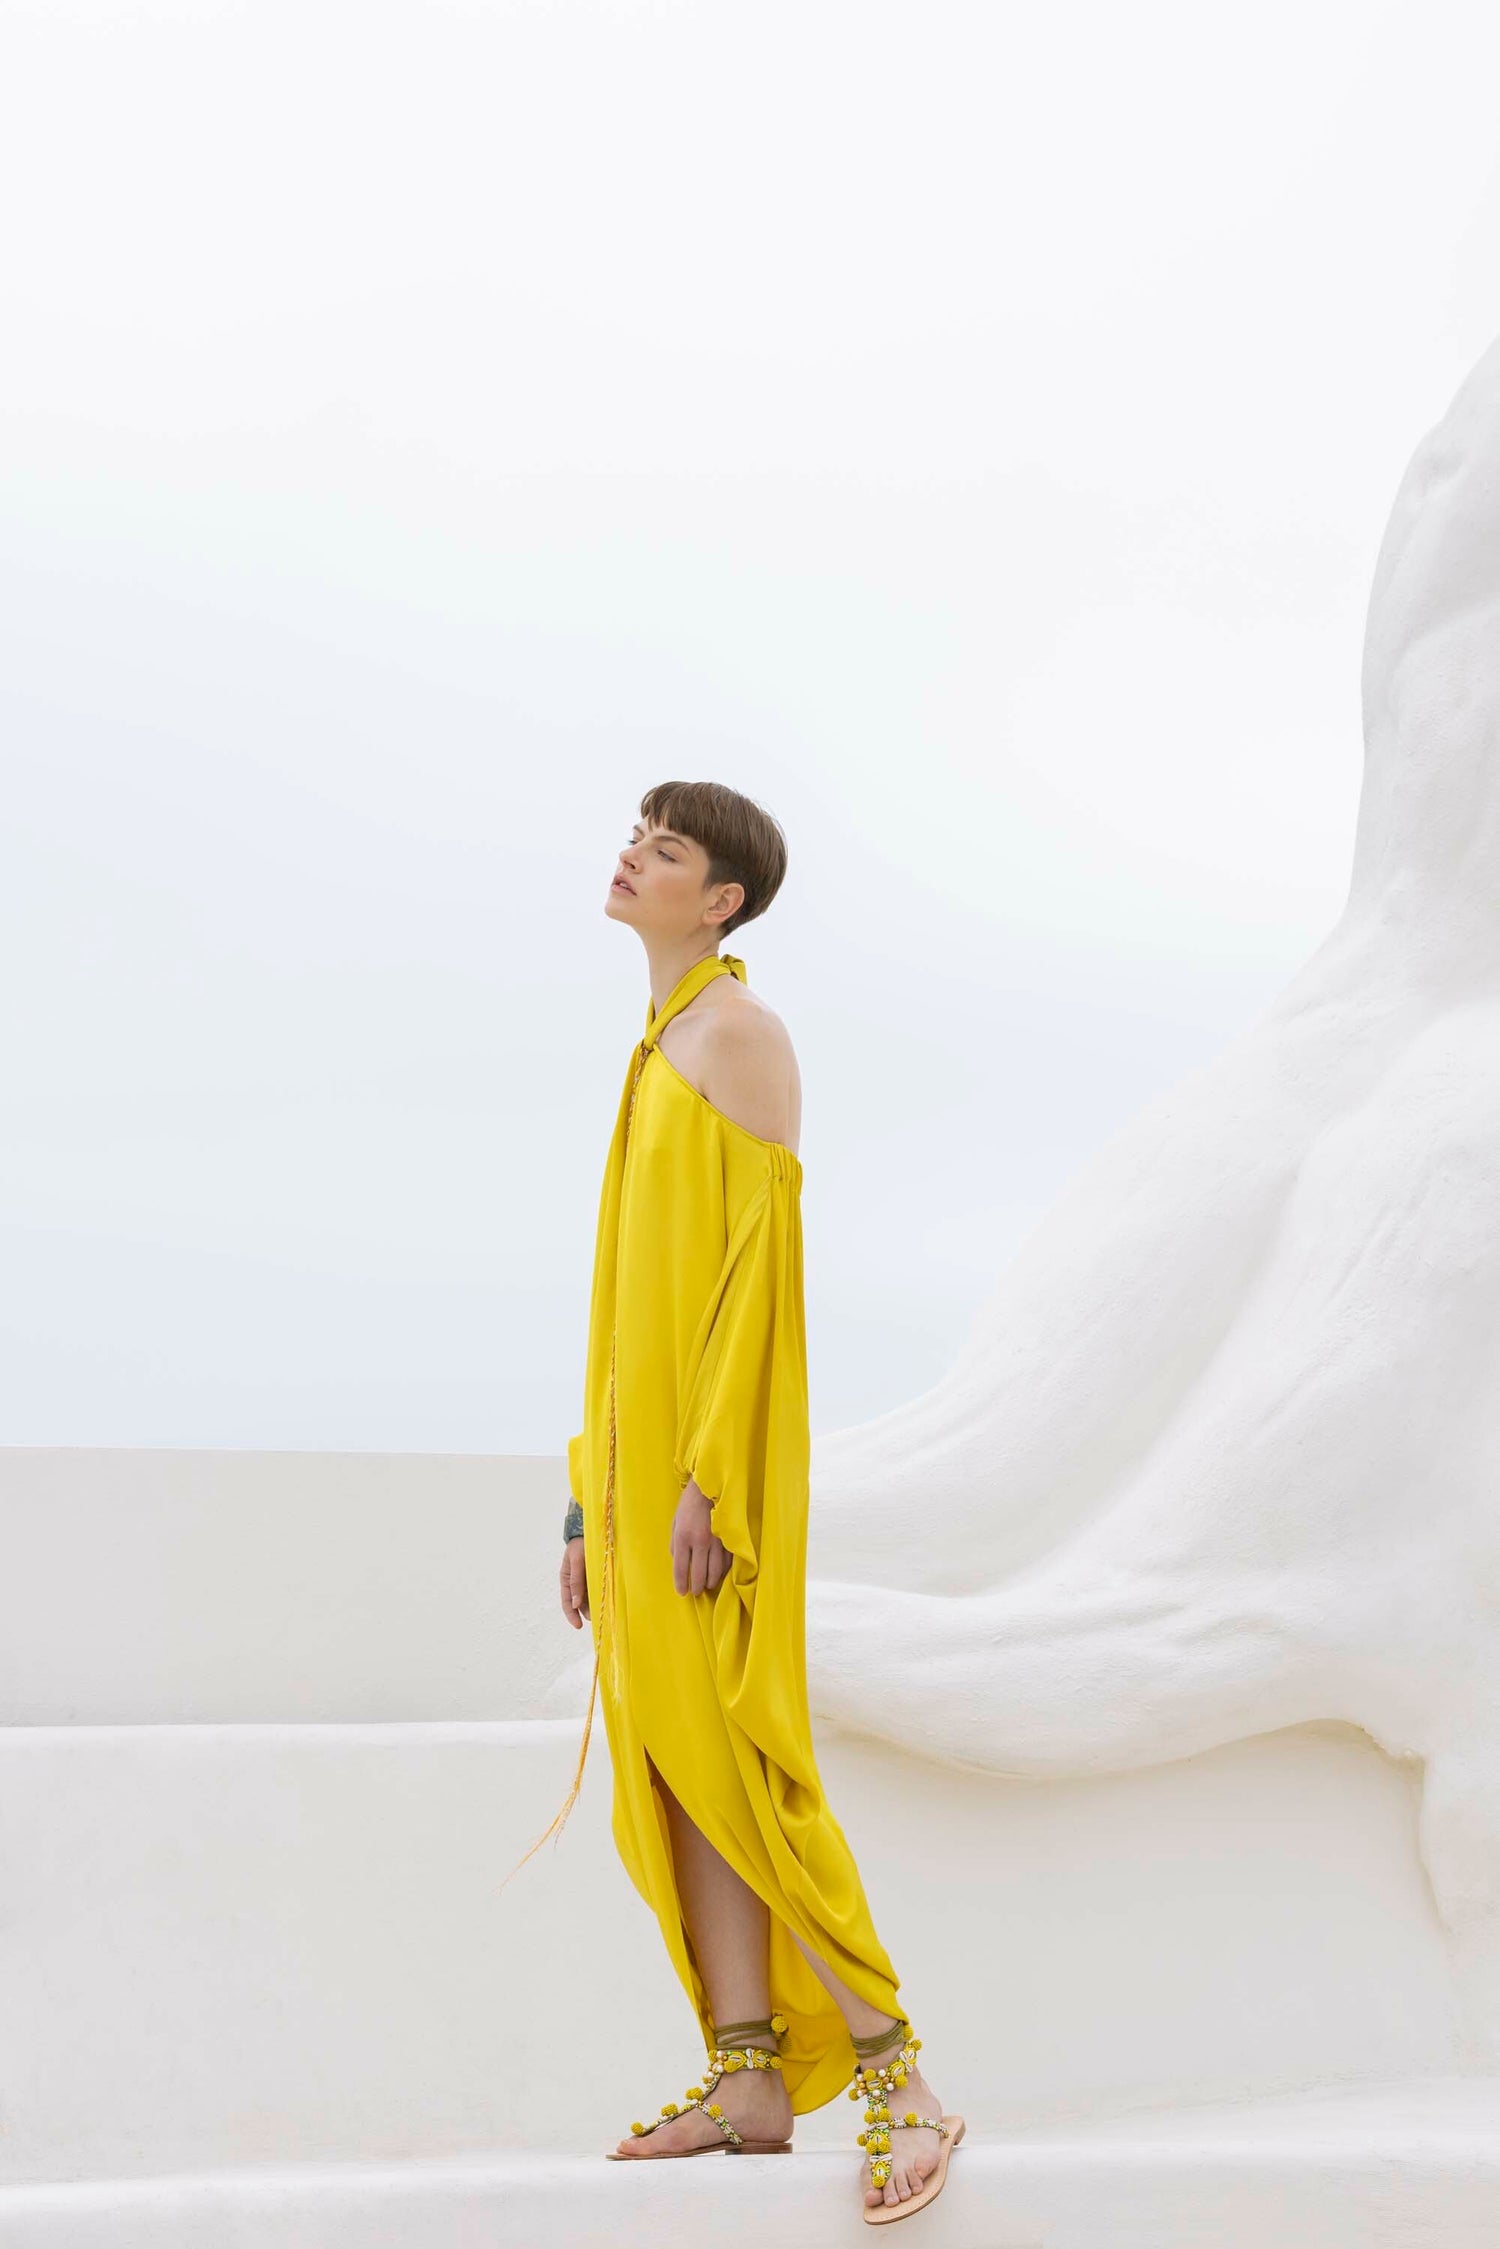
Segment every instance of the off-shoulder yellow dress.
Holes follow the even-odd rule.
[[[891,2017],[901,2012],[892,1964],[877,1936],[852,1851],[826,1800],[815,1761],[807,1697],[804,1633],[809,1437],[799,1157],[731,1120],[679,1073],[658,1044],[662,1029],[718,974],[746,975],[742,959],[721,953],[694,964],[657,1012],[648,997],[645,1034],[631,1055],[605,1171],[597,1229],[585,1379],[585,1427],[568,1443],[570,1489],[582,1506],[595,1669],[614,1772],[612,1833],[631,1880],[658,1918],[669,1954],[713,2048],[713,2018],[677,1893],[665,1808],[650,1778],[648,1756],[692,1821],[770,1909],[769,2002],[789,2023],[779,2045],[794,2113],[821,2107],[848,2086],[857,2060],[842,2016],[792,1939],[794,1931],[859,1996]],[[714,1503],[713,1524],[730,1557],[720,1584],[697,1595],[676,1591],[669,1540],[677,1501],[690,1476]]]

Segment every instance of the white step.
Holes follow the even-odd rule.
[[[0,2249],[381,2244],[701,2243],[706,2227],[775,2226],[785,2249],[855,2238],[856,2106],[840,2099],[798,2120],[796,2157],[606,2165],[601,2150],[693,2080],[703,2059],[696,2023],[612,1844],[607,1746],[598,1714],[584,1790],[563,1838],[499,1884],[560,1803],[573,1773],[591,1648],[555,1605],[565,1478],[559,1460],[36,1450],[0,1455],[0,2187]],[[819,1761],[940,2090],[970,2127],[922,2240],[974,2249],[1343,2249],[1494,2249],[1496,2082],[1464,2037],[1448,1951],[1415,1848],[1417,1777],[1342,1724],[1299,1726],[1143,1772],[1026,1784],[916,1761],[816,1722]]]
[[[945,2192],[919,2219],[923,2249],[1493,2249],[1500,2236],[1500,2079],[1427,2080],[1277,2101],[1140,2114],[1108,2125],[1069,2125],[981,2139],[971,2129],[953,2155]],[[717,2240],[774,2241],[779,2249],[823,2249],[878,2238],[861,2223],[856,2148],[796,2151],[789,2157],[710,2156],[675,2162],[607,2163],[599,2152],[572,2157],[514,2152],[380,2164],[286,2164],[73,2186],[11,2188],[0,2193],[0,2244],[19,2249],[419,2249],[683,2249]]]
[[[626,1879],[609,1834],[610,1772],[597,1717],[584,1786],[569,1825],[498,1894],[501,1880],[560,1805],[575,1764],[577,1723],[12,1728],[0,1733],[0,1989],[0,2179],[15,2183],[138,2175],[271,2160],[348,2161],[605,2146],[694,2081],[703,2047],[652,1916]],[[1448,2073],[1460,2067],[1445,1957],[1412,1860],[1406,1787],[1369,1748],[1299,1730],[1121,1780],[1040,1787],[921,1767],[864,1741],[823,1734],[818,1757],[939,2088],[983,2137],[1035,2122],[1326,2082]],[[800,2120],[804,2140],[843,2143],[854,2107],[840,2098]]]

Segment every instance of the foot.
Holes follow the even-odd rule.
[[[722,2110],[725,2118],[744,2138],[781,2140],[790,2137],[793,2123],[792,2103],[780,2070],[746,2067],[726,2073],[709,2094],[706,2075],[694,2080]],[[661,2120],[657,2128],[644,2135],[628,2134],[618,2142],[617,2153],[652,2160],[667,2152],[695,2147],[730,2144],[713,2120],[689,2102],[676,2117]],[[763,2045],[775,2052],[774,2042],[751,2038],[746,2045]],[[906,2135],[930,2140],[935,2134]]]
[[[892,2173],[883,2187],[873,2184],[868,2153],[861,2166],[861,2183],[865,2205],[892,2204],[911,2198],[936,2166],[943,2141],[938,2131],[925,2127],[891,2129],[889,2156]],[[885,2100],[894,2126],[908,2111],[923,2116],[942,2117],[945,2113],[932,2086],[917,2065],[909,2068],[904,2086],[892,2086]],[[871,2070],[889,2065],[899,2054],[903,2040],[897,2036],[889,2047],[870,2057],[861,2057],[862,2066]]]

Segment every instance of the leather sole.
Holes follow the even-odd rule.
[[[664,2149],[649,2155],[623,2155],[616,2150],[606,2151],[606,2159],[630,2162],[646,2160],[668,2160],[710,2154],[776,2154],[794,2152],[791,2140],[767,2141],[744,2139],[738,2146],[721,2139],[717,2144],[710,2142],[701,2146],[679,2149]]]

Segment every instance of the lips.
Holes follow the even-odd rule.
[[[611,887],[622,889],[635,896],[633,888],[624,878],[616,876]]]

